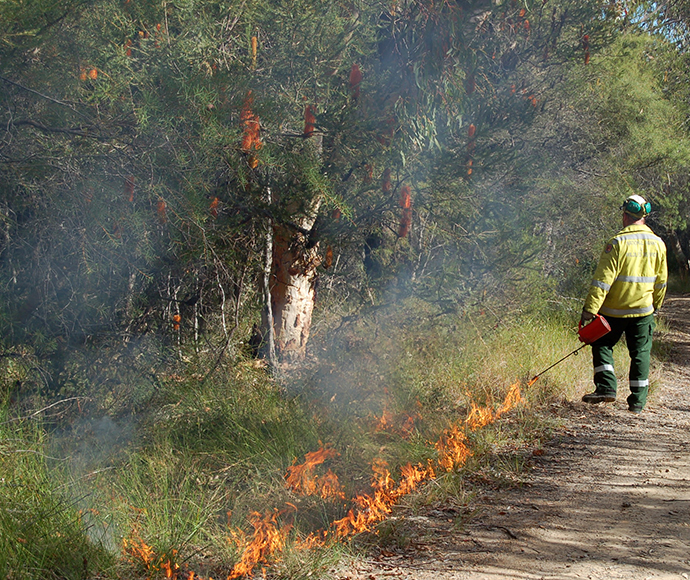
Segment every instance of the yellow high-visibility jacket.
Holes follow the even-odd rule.
[[[663,241],[645,225],[630,225],[618,232],[607,244],[601,255],[584,307],[587,312],[620,318],[645,316],[652,313],[661,307],[666,293],[667,277],[666,247]]]

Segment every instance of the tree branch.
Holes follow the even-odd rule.
[[[81,136],[85,137],[90,135],[86,131],[79,129],[60,128],[54,127],[48,127],[39,123],[35,121],[29,120],[14,122],[14,126],[28,125],[36,128],[44,132],[51,133],[63,133],[72,135]]]
[[[85,114],[75,109],[74,106],[39,92],[2,76],[0,76],[0,80],[7,83],[17,87],[23,90],[34,94],[42,98],[65,107],[71,110],[77,114],[83,117],[92,122],[90,118]]]

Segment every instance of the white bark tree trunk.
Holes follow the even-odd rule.
[[[301,361],[304,357],[310,332],[315,295],[315,286],[317,278],[317,267],[321,261],[318,255],[318,244],[308,248],[308,240],[305,234],[288,226],[278,225],[274,227],[274,239],[271,296],[274,326],[276,352],[281,361],[289,363]],[[309,231],[314,223],[314,218],[310,217],[302,220],[299,226],[303,231]]]

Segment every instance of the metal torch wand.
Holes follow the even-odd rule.
[[[532,385],[538,378],[540,376],[573,355],[575,355],[582,349],[588,345],[585,343],[579,347],[563,357],[539,373],[534,376],[528,383],[528,385]]]

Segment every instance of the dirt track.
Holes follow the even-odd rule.
[[[416,529],[412,536],[423,540],[401,554],[390,553],[335,575],[338,580],[401,578],[452,580],[563,579],[690,579],[690,297],[669,297],[662,311],[672,330],[659,338],[671,348],[670,358],[660,370],[660,386],[652,396],[642,415],[629,414],[625,400],[627,384],[620,385],[619,401],[607,405],[591,406],[573,401],[556,409],[563,418],[564,428],[534,458],[534,466],[525,485],[482,494],[472,506],[465,525],[457,526],[463,515],[455,510],[431,510],[427,515],[408,518]]]

